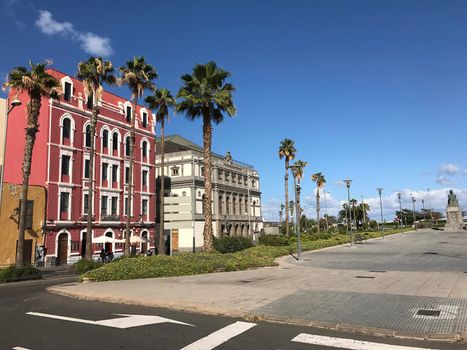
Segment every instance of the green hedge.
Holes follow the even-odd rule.
[[[252,268],[278,265],[274,260],[278,257],[287,255],[296,250],[296,237],[275,236],[293,242],[288,245],[260,245],[237,252],[222,254],[218,252],[208,253],[189,253],[172,256],[159,256],[141,257],[137,259],[129,258],[122,258],[85,273],[81,275],[81,279],[85,278],[94,281],[125,280],[134,279],[181,276],[226,271],[246,270]],[[315,235],[304,235],[302,246],[303,251],[320,249],[349,242],[351,238],[347,235],[335,235],[326,239],[316,239]],[[367,238],[380,237],[380,232],[367,232]],[[386,235],[399,232],[398,230],[387,230]],[[263,241],[270,240],[262,237]]]
[[[73,265],[73,266],[79,274],[82,274],[86,272],[100,267],[103,265],[102,262],[96,261],[89,261],[85,259],[80,259],[80,260]]]
[[[214,237],[213,244],[215,250],[223,254],[228,253],[232,253],[244,250],[245,249],[253,247],[253,243],[250,239],[246,237],[236,236],[227,236],[219,238]]]
[[[10,282],[30,280],[38,279],[42,278],[41,272],[37,268],[30,266],[26,266],[18,268],[14,266],[11,266],[7,268],[0,269],[0,283],[5,283]]]

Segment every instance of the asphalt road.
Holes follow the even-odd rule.
[[[312,328],[260,322],[257,321],[187,313],[154,308],[76,300],[50,294],[44,291],[46,287],[54,284],[70,282],[70,278],[0,285],[0,349],[28,349],[32,350],[71,349],[198,349],[202,350],[215,349],[349,349],[376,350],[383,349],[382,343],[406,347],[388,347],[383,350],[412,350],[412,348],[461,350],[466,348],[466,344],[454,343],[440,343],[370,336]],[[315,344],[320,342],[332,346],[313,345],[308,342]],[[142,315],[158,317],[138,317],[129,315]],[[56,316],[67,317],[71,319],[61,319]],[[336,340],[330,337],[341,338]],[[341,343],[338,347],[336,341]]]

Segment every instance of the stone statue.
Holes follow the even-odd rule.
[[[232,157],[230,153],[230,151],[228,151],[224,158],[225,161],[229,163],[233,162],[232,161]]]
[[[453,190],[450,190],[448,197],[448,207],[459,207],[459,204],[456,196],[453,192]]]

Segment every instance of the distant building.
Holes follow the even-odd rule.
[[[89,131],[92,106],[92,96],[86,96],[82,82],[56,70],[51,69],[47,71],[61,82],[63,93],[58,100],[43,98],[39,119],[40,128],[35,143],[30,180],[30,185],[44,188],[47,195],[44,213],[40,215],[41,230],[35,230],[36,237],[31,248],[45,251],[45,262],[62,264],[75,262],[85,254],[88,186],[90,182],[87,166],[89,160],[90,142]],[[133,179],[134,195],[130,209],[126,201],[128,186],[130,124],[132,105],[128,100],[105,91],[100,103],[100,116],[96,127],[93,210],[93,237],[108,236],[118,240],[125,239],[124,229],[127,215],[131,216],[131,235],[154,240],[155,196],[155,140],[152,114],[142,106],[137,106],[136,117],[135,161]],[[21,93],[17,96],[22,102],[22,106],[14,109],[8,117],[3,193],[8,192],[10,187],[22,183],[22,164],[25,139],[24,134],[26,123],[25,110],[28,100],[27,93]],[[8,252],[11,257],[15,255],[17,231],[15,226],[16,235],[0,231],[0,241],[3,246],[5,237],[16,240],[8,245],[13,251]],[[105,249],[113,251],[116,256],[123,253],[124,242],[105,243]],[[1,215],[12,221],[17,220],[17,213],[9,208],[7,213],[2,211]],[[150,248],[147,243],[139,242],[132,248],[143,252]],[[41,205],[31,198],[30,206],[36,223],[36,207]],[[93,255],[98,256],[103,244],[93,244]],[[20,206],[16,198],[14,208]],[[12,91],[10,97],[15,96],[16,92]],[[0,263],[7,260],[0,258]]]
[[[204,193],[203,158],[203,148],[180,136],[174,135],[165,138],[165,197],[165,225],[166,235],[172,235],[173,249],[177,251],[191,251],[194,245],[199,250],[203,245],[203,231],[204,227],[203,204]],[[262,228],[260,180],[257,171],[250,165],[233,160],[229,152],[224,156],[213,153],[212,157],[213,171],[212,175],[213,193],[213,231],[215,236],[227,235],[232,236],[257,236]],[[156,157],[156,188],[160,190],[161,158],[159,153]],[[160,138],[155,146],[160,148]]]

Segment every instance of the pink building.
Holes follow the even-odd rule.
[[[55,70],[47,71],[62,83],[63,93],[58,100],[43,99],[39,120],[40,127],[34,148],[30,184],[46,187],[47,193],[46,211],[42,226],[42,241],[46,251],[46,261],[56,260],[59,264],[76,262],[85,253],[87,205],[87,194],[90,180],[86,170],[89,159],[89,128],[93,98],[86,96],[81,81]],[[132,104],[127,100],[105,91],[100,104],[100,113],[96,131],[95,147],[93,233],[94,238],[104,235],[118,239],[124,239],[124,230],[128,206],[126,202],[127,182],[129,167],[129,141]],[[153,247],[155,210],[155,158],[154,119],[152,114],[142,106],[137,106],[136,117],[135,163],[133,177],[134,194],[130,211],[132,231],[130,235],[148,239],[150,243],[137,242],[131,247],[135,250],[144,252]],[[21,172],[24,144],[24,130],[26,125],[25,110],[28,97],[24,92],[18,96],[24,105],[13,110],[9,117],[7,134],[4,179],[6,183],[22,184]],[[117,256],[123,252],[124,243],[106,243],[106,247]],[[98,255],[104,246],[93,243],[93,254]]]

